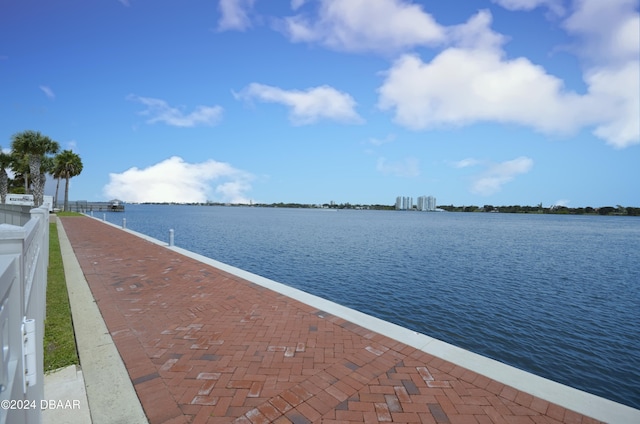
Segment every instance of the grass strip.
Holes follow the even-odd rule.
[[[55,214],[59,217],[78,216],[83,216],[83,214],[77,212],[67,211],[60,211],[62,212],[58,212]]]
[[[77,352],[73,325],[59,240],[56,222],[50,224],[48,277],[44,345],[44,372],[51,371],[71,365],[79,363]]]

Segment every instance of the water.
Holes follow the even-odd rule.
[[[126,213],[107,213],[107,220],[120,225],[125,217],[128,228],[168,242],[169,229],[175,229],[175,245],[297,288],[553,380],[640,409],[640,217],[621,217],[369,211],[141,205],[126,205]]]

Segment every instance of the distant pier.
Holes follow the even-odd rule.
[[[109,211],[114,212],[125,212],[125,207],[124,203],[120,201],[98,202],[78,201],[73,202],[69,202],[69,210],[72,211],[81,213],[100,212],[105,212]]]

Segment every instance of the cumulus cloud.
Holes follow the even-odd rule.
[[[282,104],[290,108],[290,120],[296,125],[304,125],[314,123],[321,119],[325,119],[349,123],[361,123],[362,119],[355,110],[356,103],[350,95],[339,91],[327,85],[309,88],[303,91],[295,90],[286,90],[276,87],[256,83],[252,83],[238,94],[237,98],[252,99],[257,99],[261,101]]]
[[[563,28],[577,40],[572,47],[572,51],[579,55],[585,63],[585,80],[590,94],[586,98],[593,114],[601,117],[593,133],[618,149],[640,142],[640,64],[640,17],[637,0],[609,0],[605,2],[598,0],[576,0],[572,12],[563,23]]]
[[[586,92],[580,93],[566,88],[564,81],[525,57],[509,58],[503,48],[508,38],[492,29],[492,14],[487,10],[481,10],[462,24],[447,26],[441,25],[419,5],[403,0],[380,0],[373,2],[365,0],[318,0],[316,8],[308,8],[284,20],[282,27],[292,42],[317,43],[333,50],[390,54],[403,53],[389,69],[379,90],[378,106],[384,110],[392,111],[397,124],[416,130],[490,122],[517,124],[551,135],[569,136],[586,128],[615,148],[621,148],[640,143],[640,84],[640,17],[637,0],[575,0],[571,2],[560,0],[492,0],[497,4],[511,11],[530,11],[536,8],[546,8],[572,39],[573,45],[557,47],[567,48],[582,59]],[[418,54],[407,54],[412,48],[427,46],[441,49],[432,60],[424,61]],[[292,0],[292,8],[297,11],[306,1]]]
[[[596,114],[599,122],[593,133],[603,139],[615,148],[623,148],[640,142],[640,61],[631,61],[623,66],[617,67],[604,67],[591,70],[587,73],[586,80],[589,87],[589,95],[587,100],[594,115]]]
[[[417,46],[434,45],[442,42],[445,36],[443,27],[437,23],[431,15],[427,13],[418,5],[402,0],[352,0],[348,1],[338,0],[320,0],[318,15],[312,19],[306,15],[300,14],[284,19],[284,31],[292,42],[316,42],[336,50],[361,52],[366,51],[389,53]]]
[[[175,156],[143,169],[133,167],[121,173],[109,173],[109,183],[102,189],[105,196],[131,202],[174,202],[181,203],[204,202],[211,200],[234,203],[250,203],[246,193],[251,190],[252,175],[244,171],[237,169],[226,163],[210,160],[200,163],[187,163],[182,158]]]
[[[579,128],[583,117],[578,95],[564,91],[562,81],[548,74],[540,67],[523,58],[508,61],[498,52],[490,50],[477,50],[450,48],[441,53],[430,63],[425,63],[416,55],[405,55],[395,62],[379,90],[379,107],[385,110],[394,110],[396,122],[409,128],[418,130],[446,125],[464,125],[482,121],[494,121],[527,125],[545,132],[573,132]]]
[[[595,66],[612,65],[638,60],[640,53],[640,15],[637,10],[638,0],[575,0],[575,8],[563,24],[568,33],[577,37],[579,41],[574,47],[574,51]]]
[[[42,92],[50,99],[55,99],[55,94],[51,88],[47,86],[41,85],[39,87]]]
[[[243,31],[251,26],[251,21],[249,15],[253,7],[255,0],[219,0],[219,8],[221,15],[218,25],[218,30],[221,31],[234,30]]]
[[[129,95],[126,99],[142,104],[148,108],[140,113],[140,115],[149,117],[146,122],[152,124],[158,122],[162,122],[168,125],[180,127],[193,127],[199,125],[214,125],[220,121],[223,111],[222,107],[218,106],[197,106],[193,112],[186,114],[181,110],[171,106],[165,101],[160,99],[136,96],[137,95]]]
[[[376,169],[383,174],[401,177],[406,177],[410,178],[420,176],[419,161],[415,158],[409,157],[399,161],[389,161],[383,157],[378,158]]]
[[[400,57],[385,74],[385,79],[379,90],[379,107],[384,110],[392,110],[397,124],[416,130],[445,126],[461,126],[483,121],[520,124],[547,134],[569,135],[585,127],[594,128],[594,134],[616,147],[623,147],[640,142],[640,122],[637,118],[640,101],[640,92],[637,61],[625,62],[624,66],[592,68],[585,72],[585,81],[588,87],[587,94],[580,94],[566,89],[562,80],[546,72],[544,68],[523,57],[508,59],[502,47],[504,39],[490,29],[491,15],[486,11],[481,11],[465,24],[448,30],[453,46],[444,50],[428,63],[415,54],[406,54]]]
[[[490,165],[486,171],[474,177],[474,180],[471,186],[471,191],[476,194],[487,196],[500,191],[503,185],[513,180],[518,175],[527,173],[533,168],[533,160],[527,157],[518,157],[518,158],[496,164]]]
[[[565,11],[562,0],[493,0],[491,1],[509,10],[516,11],[529,11],[539,7],[547,7],[551,11],[557,15],[562,15]]]

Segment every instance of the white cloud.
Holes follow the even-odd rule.
[[[427,63],[417,55],[404,54],[389,69],[380,88],[378,105],[381,109],[392,111],[398,124],[416,130],[440,127],[468,125],[479,122],[495,122],[523,125],[545,134],[568,136],[586,128],[615,148],[621,148],[640,143],[640,77],[640,17],[637,0],[574,0],[569,4],[561,0],[492,0],[508,10],[528,11],[544,6],[557,17],[566,17],[560,24],[577,42],[570,48],[583,59],[586,94],[567,89],[563,80],[525,57],[508,58],[503,46],[509,39],[491,29],[492,17],[490,11],[482,10],[460,25],[442,26],[420,6],[404,0],[380,0],[373,2],[365,0],[318,0],[318,9],[311,13],[299,13],[285,20],[286,33],[293,42],[317,43],[336,50],[387,54],[405,51],[418,46],[447,47]],[[296,9],[306,2],[293,0],[292,7]]]
[[[55,94],[51,88],[47,86],[41,85],[39,87],[44,94],[50,99],[55,99]]]
[[[545,132],[573,132],[580,127],[582,117],[578,95],[564,92],[562,80],[545,73],[544,69],[523,58],[507,60],[498,52],[491,50],[477,50],[450,48],[441,53],[430,63],[424,63],[416,55],[406,55],[397,60],[387,74],[386,79],[380,89],[379,107],[385,110],[394,109],[396,122],[411,129],[423,129],[447,125],[465,125],[481,121],[494,121],[527,125]]]
[[[238,203],[247,204],[251,202],[244,194],[252,188],[248,180],[236,180],[234,181],[230,181],[220,184],[216,187],[215,191],[220,194],[222,199],[230,199],[229,201],[232,203]]]
[[[569,34],[577,36],[580,42],[575,48],[577,53],[597,66],[619,64],[628,61],[637,61],[640,54],[640,15],[637,10],[638,0],[574,0],[575,8],[572,14],[562,24]]]
[[[576,37],[577,41],[571,48],[586,62],[585,81],[588,86],[589,95],[586,99],[593,114],[599,117],[594,134],[603,139],[616,148],[623,148],[640,142],[640,63],[640,17],[637,0],[574,0],[572,14],[562,23],[568,33]]]
[[[197,106],[193,112],[186,114],[179,109],[169,106],[166,101],[159,99],[136,96],[137,95],[128,95],[127,100],[134,101],[144,105],[148,108],[139,114],[150,118],[145,122],[150,123],[162,122],[168,125],[180,127],[193,127],[197,125],[213,125],[220,121],[223,110],[221,106]]]
[[[362,119],[355,110],[356,103],[350,95],[339,91],[327,85],[309,88],[305,91],[293,90],[284,90],[280,88],[256,83],[252,83],[236,97],[248,99],[255,98],[264,102],[279,103],[290,107],[290,120],[296,125],[310,124],[322,119],[326,119],[349,123],[361,123]]]
[[[518,158],[489,166],[487,170],[481,174],[475,177],[471,187],[471,191],[476,194],[487,196],[495,193],[501,190],[503,185],[513,180],[518,175],[527,173],[533,168],[533,160],[527,157],[518,157]]]
[[[480,162],[479,160],[472,158],[468,158],[455,162],[453,162],[453,166],[456,168],[464,168],[474,166],[479,164]]]
[[[303,6],[304,4],[307,0],[291,0],[291,6],[292,10],[296,10]]]
[[[381,139],[379,138],[373,138],[373,137],[369,139],[369,143],[376,146],[379,146],[393,142],[396,138],[396,134],[388,134],[387,136]]]
[[[624,148],[634,144],[640,143],[640,61],[630,61],[623,67],[606,67],[589,71],[586,77],[589,88],[589,99],[593,112],[599,114],[599,123],[593,133],[603,139],[609,144],[617,148]]]
[[[552,206],[552,207],[557,206],[562,206],[566,207],[569,206],[570,200],[564,199],[559,199],[561,200],[557,200]]]
[[[389,161],[383,157],[378,158],[376,170],[386,175],[391,175],[401,177],[406,177],[410,178],[420,176],[419,161],[415,158],[409,157],[399,161]]]
[[[482,122],[512,123],[527,126],[544,133],[566,135],[572,134],[586,127],[594,129],[594,134],[616,147],[624,147],[640,142],[640,123],[638,119],[640,96],[638,61],[625,62],[621,65],[592,68],[584,72],[588,93],[582,95],[566,89],[562,80],[546,72],[544,68],[523,57],[508,59],[501,45],[505,40],[490,29],[491,15],[485,11],[481,11],[464,25],[450,28],[449,33],[454,46],[444,50],[427,64],[416,55],[403,55],[389,69],[379,90],[379,107],[384,110],[393,110],[397,124],[417,130],[450,125],[458,126]]]
[[[499,51],[502,45],[507,41],[506,37],[492,30],[491,26],[493,18],[491,13],[487,10],[479,10],[476,14],[471,16],[465,23],[451,26],[446,28],[447,38],[447,43],[456,47],[468,49],[478,49]]]
[[[131,6],[130,5],[130,1],[128,0],[118,0],[121,4],[127,7]]]
[[[284,24],[286,33],[293,42],[317,42],[333,49],[348,51],[369,51],[389,53],[417,46],[434,45],[441,43],[445,37],[444,30],[435,20],[418,5],[401,0],[320,0],[317,20],[313,20],[301,14],[285,19]]]
[[[565,11],[562,0],[493,0],[491,1],[509,10],[516,11],[529,11],[539,7],[546,7],[557,15],[562,15]]]
[[[133,167],[121,173],[109,173],[110,181],[103,189],[105,196],[131,202],[173,202],[180,203],[203,202],[211,199],[213,185],[215,185],[214,191],[220,195],[215,200],[223,202],[238,203],[249,203],[246,193],[251,189],[250,182],[253,178],[251,174],[234,168],[230,164],[211,160],[200,163],[187,163],[182,158],[175,156],[143,169]]]
[[[218,25],[218,31],[235,30],[243,31],[251,26],[251,21],[249,15],[253,7],[255,0],[219,0],[219,7],[221,15]]]

